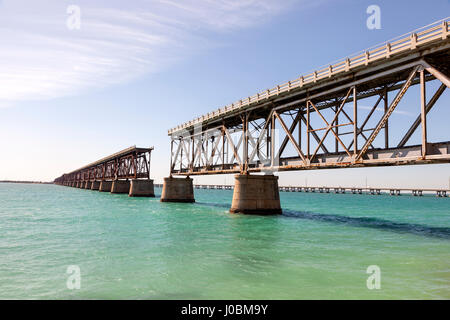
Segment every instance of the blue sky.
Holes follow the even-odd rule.
[[[298,76],[328,63],[446,17],[450,11],[450,2],[446,0],[433,0],[433,5],[426,1],[296,0],[278,1],[138,0],[134,1],[60,0],[0,0],[0,131],[2,156],[0,160],[0,179],[49,180],[99,158],[132,145],[156,147],[152,159],[152,177],[159,181],[169,173],[169,140],[166,130],[195,117]],[[341,185],[365,185],[366,177],[369,185],[380,185],[445,187],[449,185],[450,165],[312,171],[281,174],[280,185],[318,184]],[[449,94],[447,90],[429,117],[437,127],[430,129],[430,140],[448,140]],[[366,25],[368,5],[377,4],[381,10],[381,30],[369,30]],[[71,30],[67,27],[68,5],[77,5],[81,10],[80,29]],[[404,105],[395,116],[404,118],[406,127],[415,119],[416,112]],[[197,179],[201,183],[233,183],[232,177],[215,176]]]

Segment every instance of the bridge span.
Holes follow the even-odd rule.
[[[435,23],[317,70],[214,111],[168,130],[171,141],[170,175],[164,181],[161,201],[194,201],[191,175],[199,175],[236,173],[236,178],[231,211],[247,213],[281,213],[277,177],[272,173],[278,171],[449,163],[450,159],[450,137],[436,141],[429,141],[427,133],[436,124],[428,119],[427,115],[450,85],[450,56],[449,17]],[[405,120],[394,116],[397,107],[409,93],[408,112],[416,112],[417,116],[411,123],[405,125]],[[419,94],[409,94],[414,86],[418,87]],[[417,130],[420,137],[418,142],[412,138]],[[258,172],[266,173],[262,175],[250,174]],[[186,176],[179,179],[173,176]]]
[[[434,188],[410,188],[388,187],[354,187],[332,186],[279,186],[279,191],[283,192],[328,193],[344,194],[348,192],[352,194],[361,194],[380,195],[385,193],[394,196],[399,196],[402,194],[409,193],[414,196],[422,196],[425,194],[430,194],[434,193],[438,197],[446,197],[450,193],[450,189]],[[232,185],[194,185],[194,189],[221,190],[231,190],[235,187]],[[155,184],[155,187],[164,187],[160,184]]]
[[[73,171],[63,175],[54,180],[55,184],[85,189],[98,190],[102,192],[121,193],[126,193],[130,196],[141,196],[154,197],[154,191],[153,180],[150,179],[150,161],[153,148],[139,148],[132,146]]]

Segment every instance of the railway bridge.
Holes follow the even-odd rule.
[[[153,148],[139,148],[133,146],[118,152],[82,167],[69,173],[65,174],[54,180],[55,184],[84,189],[97,190],[101,192],[122,193],[127,193],[132,197],[141,196],[154,197],[154,189],[153,180],[150,179],[150,161]]]
[[[450,159],[450,140],[448,136],[438,141],[429,141],[427,132],[436,125],[427,115],[450,85],[450,54],[449,17],[435,23],[301,76],[293,80],[248,97],[173,128],[168,131],[171,142],[170,175],[164,181],[161,201],[195,202],[191,175],[236,174],[231,212],[272,214],[281,213],[277,176],[272,173],[279,171],[449,163]],[[392,116],[399,113],[397,106],[403,101],[408,104],[408,112],[415,112],[417,116],[408,124],[404,118]]]

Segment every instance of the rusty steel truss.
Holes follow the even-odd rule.
[[[136,145],[128,148],[83,167],[79,169],[63,175],[53,181],[57,184],[62,184],[91,181],[103,181],[123,179],[150,179],[150,168],[151,152],[154,148],[137,148]]]
[[[427,137],[428,127],[433,126],[431,122],[427,123],[427,114],[450,85],[450,57],[449,20],[445,19],[419,31],[361,54],[253,96],[169,130],[171,141],[170,175],[193,175],[238,173],[374,166],[450,163],[450,140],[444,140],[431,143]],[[419,89],[419,94],[415,95],[413,104],[418,107],[418,116],[404,129],[404,120],[393,117],[397,107],[414,85]],[[416,130],[420,131],[421,143],[415,144],[409,143]],[[396,132],[395,139],[400,141],[392,143],[392,131]]]

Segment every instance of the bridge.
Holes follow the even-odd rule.
[[[150,167],[151,153],[154,147],[148,148],[139,148],[133,146],[118,152],[82,167],[69,173],[65,174],[54,180],[55,184],[78,188],[94,190],[98,190],[102,192],[121,193],[127,193],[131,196],[141,196],[154,197],[154,191],[153,180],[150,179]]]
[[[415,196],[422,196],[425,194],[435,193],[437,197],[447,197],[447,194],[450,194],[450,189],[434,188],[409,188],[387,187],[354,187],[332,186],[279,186],[279,191],[284,192],[327,193],[345,194],[347,192],[354,194],[363,194],[380,195],[384,193],[387,193],[393,196],[399,196],[403,193],[408,192]],[[193,185],[195,189],[218,190],[232,190],[234,186],[232,185],[197,185]],[[160,184],[155,184],[155,187],[161,188],[164,186]]]
[[[248,97],[173,128],[168,131],[171,142],[170,175],[165,178],[161,201],[194,201],[191,175],[237,174],[235,184],[231,212],[254,213],[281,213],[277,177],[272,174],[279,171],[449,163],[450,159],[450,143],[449,138],[431,142],[427,135],[428,129],[434,125],[426,116],[450,85],[450,62],[449,17],[430,25],[301,76],[293,80]],[[417,102],[408,106],[408,111],[417,110],[417,117],[405,128],[404,121],[393,116],[398,105],[416,84],[420,93],[409,98]],[[412,137],[417,130],[421,139],[414,144]],[[404,134],[392,136],[394,130]],[[250,174],[259,172],[266,173],[262,175]]]

